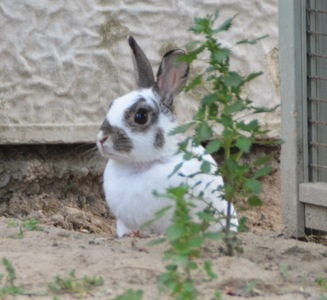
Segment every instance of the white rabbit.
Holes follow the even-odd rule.
[[[117,235],[120,237],[140,230],[143,224],[153,219],[156,212],[166,206],[174,204],[172,200],[154,196],[153,191],[164,193],[168,187],[174,187],[186,182],[191,186],[200,181],[202,182],[194,189],[196,193],[205,190],[204,197],[219,211],[226,214],[227,210],[227,202],[220,197],[217,187],[223,185],[222,177],[207,175],[197,175],[192,178],[185,177],[199,171],[201,164],[197,159],[185,161],[181,169],[169,178],[176,165],[183,161],[183,154],[177,154],[179,138],[168,133],[179,125],[173,113],[173,98],[181,91],[187,80],[189,66],[186,62],[177,61],[178,56],[185,54],[183,50],[178,49],[167,52],[162,59],[157,75],[156,81],[149,61],[132,36],[128,40],[133,53],[133,59],[138,89],[114,100],[97,135],[97,145],[102,155],[109,158],[104,174],[104,188],[106,200],[110,209],[117,218]],[[169,227],[172,212],[165,215],[150,225],[149,230],[156,233],[163,233]],[[202,147],[196,147],[193,152],[201,155],[215,166],[215,162],[211,156],[206,154]],[[232,217],[233,230],[236,230],[238,224],[235,211],[232,206]],[[198,201],[199,205],[195,211],[203,210],[205,206],[204,201]],[[217,224],[212,230],[218,230],[222,229],[223,224]]]

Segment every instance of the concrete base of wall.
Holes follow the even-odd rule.
[[[110,214],[104,199],[102,188],[102,174],[106,162],[99,154],[94,145],[30,145],[0,146],[0,215],[22,218],[34,218],[46,223],[72,230],[79,230],[93,232],[111,232],[115,229],[114,224],[114,217]]]

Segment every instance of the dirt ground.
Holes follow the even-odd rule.
[[[49,147],[32,152],[30,148],[19,148],[16,152],[11,149],[0,149],[0,160],[5,171],[0,172],[0,259],[6,258],[10,260],[16,271],[16,284],[24,286],[25,294],[18,296],[14,299],[113,299],[118,295],[129,289],[140,289],[144,291],[143,299],[169,299],[168,295],[158,294],[157,285],[158,276],[164,269],[165,264],[162,260],[162,255],[168,245],[148,246],[147,243],[154,238],[115,238],[115,220],[106,207],[101,190],[101,174],[104,162],[95,163],[86,156],[85,161],[73,168],[60,164],[70,152],[64,149],[57,158],[58,148]],[[274,171],[263,183],[264,187],[263,195],[264,205],[254,209],[239,211],[239,216],[247,216],[249,232],[239,234],[245,252],[235,257],[225,257],[221,251],[221,242],[208,242],[203,250],[203,257],[199,262],[210,259],[213,263],[213,269],[219,277],[211,281],[205,281],[199,272],[194,275],[200,295],[199,299],[211,299],[215,289],[219,288],[222,292],[222,299],[308,299],[327,300],[327,238],[321,236],[317,244],[310,237],[305,241],[298,241],[287,236],[282,228],[280,206],[280,189],[279,152],[276,151],[273,163]],[[91,290],[73,295],[68,293],[56,295],[47,288],[49,284],[54,282],[56,275],[66,279],[73,270],[78,278],[85,276],[102,276],[103,284]],[[43,231],[31,231],[23,226],[27,219],[37,219],[43,227]],[[0,271],[4,276],[0,287],[5,285],[6,269],[0,264]],[[74,149],[74,158],[80,162],[81,158]]]

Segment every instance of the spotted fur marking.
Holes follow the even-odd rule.
[[[153,107],[148,104],[147,103],[145,99],[141,98],[137,101],[131,106],[126,111],[124,115],[124,122],[127,127],[133,132],[146,132],[153,124],[157,123],[159,114],[159,110],[158,106]],[[135,122],[135,115],[140,109],[145,110],[147,114],[148,118],[147,122],[144,124],[139,124]]]
[[[163,147],[165,143],[165,139],[163,130],[160,128],[158,128],[157,131],[155,138],[154,146],[158,149]]]
[[[133,149],[133,145],[132,141],[128,136],[124,130],[118,127],[114,126],[111,125],[107,119],[106,118],[101,126],[100,130],[102,130],[104,136],[110,137],[112,141],[114,150],[118,152],[123,152],[127,153],[131,151]]]

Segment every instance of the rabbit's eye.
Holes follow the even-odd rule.
[[[135,115],[134,118],[135,123],[142,125],[147,123],[148,119],[148,114],[147,110],[141,108],[141,109],[138,110]]]

